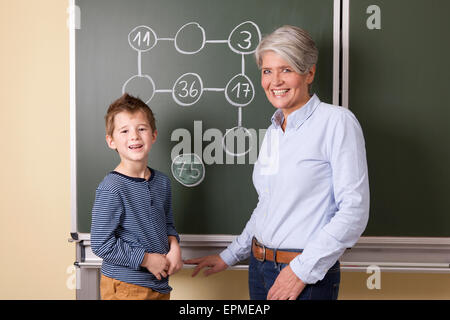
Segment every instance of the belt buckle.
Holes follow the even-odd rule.
[[[262,248],[263,250],[263,252],[262,259],[260,259],[256,257],[255,256],[256,260],[257,260],[261,262],[264,262],[265,260],[266,251],[266,247],[262,244],[260,244],[256,242],[255,241],[255,245],[258,247]]]

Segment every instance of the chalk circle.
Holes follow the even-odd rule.
[[[145,103],[149,103],[152,99],[155,93],[155,84],[153,80],[150,76],[146,75],[135,75],[128,79],[124,84],[122,88],[122,94],[126,92],[134,96],[139,97],[143,101],[145,101]]]
[[[198,185],[204,180],[205,176],[205,167],[201,159],[197,154],[192,153],[188,153],[179,155],[172,160],[171,170],[172,174],[177,181],[183,185],[187,187],[193,187]]]
[[[255,52],[258,45],[261,39],[261,32],[258,26],[253,21],[247,21],[240,24],[233,29],[229,36],[228,40],[228,44],[231,50],[236,53],[241,54],[251,54]]]
[[[225,134],[222,139],[222,146],[224,150],[228,155],[236,157],[241,156],[243,156],[250,152],[252,148],[252,139],[253,139],[252,135],[248,129],[244,127],[240,126],[235,127],[227,130]],[[226,145],[227,136],[229,136],[232,132],[238,139],[238,143],[240,142],[245,144],[245,138],[244,136],[244,141],[240,140],[237,136],[237,132],[241,131],[244,135],[249,137],[249,147],[242,152],[236,153],[229,150],[228,149]],[[233,141],[233,145],[234,147],[234,143]]]
[[[143,25],[135,27],[129,34],[128,39],[129,45],[135,50],[139,52],[145,52],[151,50],[157,43],[157,35],[150,27]]]
[[[199,101],[202,95],[203,91],[203,84],[202,80],[198,74],[194,73],[185,73],[176,80],[172,89],[172,96],[174,100],[178,105],[183,106],[189,106],[194,104]]]
[[[254,86],[252,82],[249,77],[244,74],[236,74],[227,84],[225,90],[225,96],[227,101],[232,105],[238,107],[244,107],[251,103],[254,98],[255,94]]]
[[[193,54],[197,53],[203,49],[205,45],[206,39],[205,32],[204,28],[199,25],[199,24],[195,22],[191,22],[182,26],[176,33],[175,38],[174,44],[177,51],[183,54]],[[184,44],[178,43],[183,40],[181,38],[184,36],[190,39],[195,36],[199,36],[197,35],[200,34],[201,38],[200,46],[194,49],[192,48],[188,48],[180,49]],[[185,43],[192,45],[193,41],[191,40]]]

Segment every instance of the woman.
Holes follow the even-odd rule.
[[[277,109],[272,118],[272,125],[268,128],[257,162],[254,167],[253,181],[259,197],[258,204],[242,233],[220,254],[184,261],[189,264],[197,264],[193,276],[206,266],[206,275],[221,271],[243,259],[250,257],[249,274],[250,299],[337,299],[340,280],[339,258],[346,249],[354,245],[367,225],[369,208],[369,188],[364,140],[361,128],[355,116],[347,109],[321,102],[316,95],[311,95],[311,87],[315,74],[318,51],[312,39],[304,30],[291,26],[283,26],[264,38],[259,45],[255,53],[258,66],[261,70],[261,84],[269,101]]]

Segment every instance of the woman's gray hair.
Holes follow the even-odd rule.
[[[262,39],[255,52],[256,63],[260,69],[262,66],[262,61],[264,53],[268,51],[272,51],[278,54],[282,58],[287,61],[292,68],[297,72],[301,74],[306,74],[312,66],[316,64],[318,59],[318,50],[314,42],[308,33],[304,30],[294,26],[286,25],[277,29]],[[309,88],[311,94],[311,84]]]

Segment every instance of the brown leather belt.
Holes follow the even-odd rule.
[[[257,241],[255,237],[252,240],[252,251],[253,255],[257,260],[262,262],[266,260],[270,261],[274,261],[274,254],[275,250],[266,247],[262,244]],[[296,257],[302,253],[300,252],[294,252],[290,251],[276,250],[275,258],[277,263],[287,264]]]

